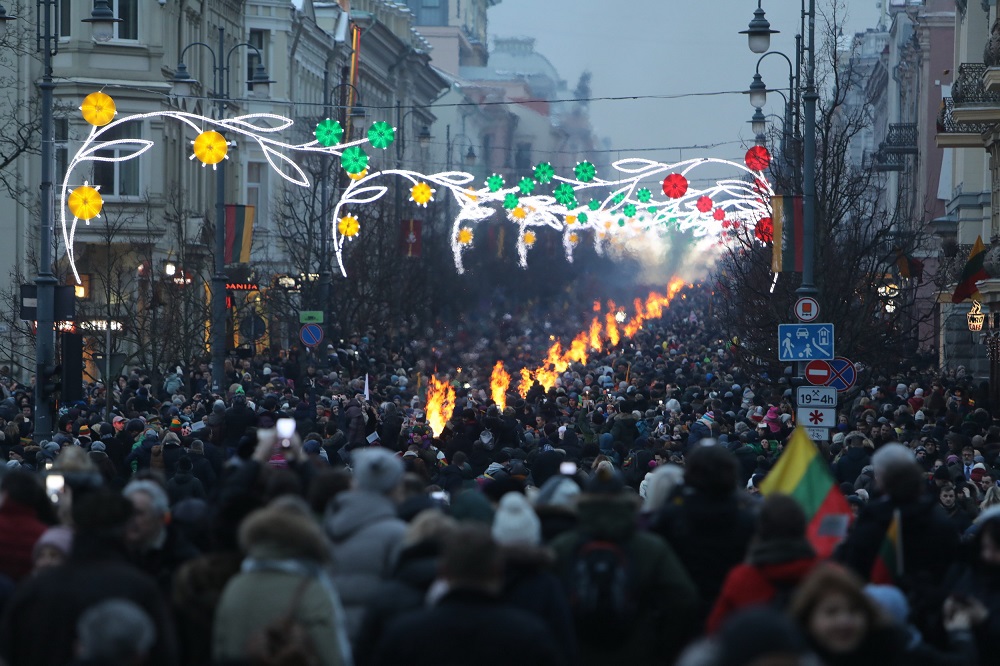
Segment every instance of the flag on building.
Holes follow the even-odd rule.
[[[403,256],[417,258],[421,256],[422,248],[422,221],[410,219],[408,220],[402,220],[400,231],[400,245]]]
[[[773,241],[772,246],[772,272],[802,272],[804,255],[803,246],[803,224],[804,220],[802,202],[802,196],[772,196],[771,201],[772,212],[771,217]]]
[[[875,584],[898,584],[904,572],[904,565],[902,543],[902,534],[901,513],[898,508],[893,511],[893,517],[888,527],[870,575],[870,581]]]
[[[981,280],[989,279],[991,277],[984,267],[984,262],[986,255],[986,249],[980,236],[978,236],[970,252],[969,258],[963,269],[951,299],[953,303],[960,303],[970,298],[974,300],[982,300],[976,283]]]
[[[234,263],[248,263],[250,259],[253,231],[255,207],[230,204],[225,206],[225,234],[224,263],[228,265]]]
[[[802,507],[808,520],[807,537],[821,559],[829,557],[838,543],[846,536],[851,514],[849,505],[830,472],[827,464],[803,427],[799,426],[795,430],[776,464],[767,475],[761,485],[761,492],[765,495],[776,493],[786,494],[797,500]]]
[[[924,265],[922,261],[905,253],[902,249],[897,249],[897,258],[896,262],[898,271],[901,278],[906,279],[914,279],[921,280],[923,275]]]

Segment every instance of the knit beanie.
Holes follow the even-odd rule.
[[[171,432],[180,433],[181,431],[181,424],[180,420],[175,416],[170,423],[169,429]]]
[[[403,477],[404,467],[402,461],[388,450],[380,448],[369,448],[355,451],[352,456],[352,466],[354,474],[354,482],[357,489],[380,494],[387,494],[395,488]]]
[[[534,546],[541,545],[541,523],[527,499],[521,494],[517,492],[509,492],[503,496],[493,519],[492,534],[497,543],[504,545],[524,544]]]
[[[78,432],[78,437],[85,437],[83,436],[90,437],[91,431],[89,425],[84,424],[79,427]]]

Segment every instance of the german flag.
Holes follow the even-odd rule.
[[[986,255],[986,250],[980,235],[977,239],[970,252],[969,258],[963,269],[951,299],[953,303],[960,303],[970,298],[977,300],[982,300],[976,283],[981,280],[985,280],[991,277],[984,267],[984,262]]]
[[[827,464],[802,426],[797,426],[780,458],[761,484],[761,491],[765,496],[774,493],[786,494],[797,500],[802,507],[808,520],[807,537],[820,558],[829,557],[835,548],[846,535],[851,515],[849,505],[830,472]]]
[[[224,261],[225,265],[236,263],[248,263],[250,259],[255,208],[251,206],[237,205],[230,204],[225,206],[225,244]]]

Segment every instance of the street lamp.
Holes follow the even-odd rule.
[[[766,129],[766,117],[763,113],[761,108],[757,107],[754,114],[749,122],[751,125],[751,130],[755,136],[763,134]]]
[[[211,281],[211,295],[212,317],[210,334],[212,369],[212,390],[222,391],[226,348],[225,334],[226,330],[225,219],[225,159],[216,164],[215,241],[214,274]],[[203,42],[194,42],[185,46],[180,53],[178,66],[171,81],[175,95],[190,94],[192,86],[197,82],[189,73],[183,59],[186,52],[194,46],[204,47],[212,56],[212,65],[215,82],[215,95],[220,120],[224,115],[229,97],[229,75],[231,71],[230,58],[239,47],[247,47],[257,53],[258,61],[254,73],[247,83],[252,84],[254,97],[267,97],[271,83],[263,66],[263,55],[258,47],[246,42],[237,43],[226,52],[224,40],[224,28],[220,27],[218,31],[218,50]]]
[[[54,160],[53,146],[54,141],[53,96],[55,85],[53,79],[52,58],[58,46],[58,38],[52,21],[59,0],[36,0],[36,12],[40,22],[36,29],[38,50],[42,53],[43,75],[39,84],[41,103],[41,162],[38,272],[35,281],[37,291],[36,318],[36,356],[34,398],[35,416],[34,436],[38,439],[48,439],[52,433],[52,410],[43,379],[55,371],[55,288],[58,281],[52,271],[53,211],[52,183]],[[91,16],[83,21],[92,25],[92,38],[98,42],[108,41],[113,35],[114,24],[120,21],[109,8],[106,0],[95,0]],[[0,36],[6,33],[7,23],[18,18],[13,15],[8,15],[5,8],[0,4]]]
[[[777,51],[769,52],[770,35],[779,32],[771,29],[759,0],[757,9],[747,29],[739,34],[748,34],[748,44],[752,52],[765,54],[758,60],[757,69],[750,91],[751,105],[761,108],[766,100],[767,89],[759,75],[759,66],[764,57],[773,54],[781,55],[788,63],[790,69],[789,86],[791,98],[785,106],[790,111],[797,111],[799,98],[803,106],[803,131],[804,135],[802,181],[803,225],[803,267],[801,283],[797,293],[803,296],[815,296],[818,292],[815,286],[814,272],[815,268],[815,160],[816,148],[815,125],[818,96],[815,85],[815,0],[808,0],[808,11],[806,7],[806,0],[802,0],[802,16],[808,19],[807,45],[803,46],[800,34],[796,38],[796,64],[801,63],[800,56],[803,50],[809,55],[806,61],[806,80],[801,97],[797,97],[800,87],[797,80],[798,67],[794,67],[788,57]]]

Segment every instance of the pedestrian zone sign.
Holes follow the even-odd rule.
[[[797,324],[779,324],[778,329],[778,339],[779,361],[806,362],[813,360],[831,360],[835,358],[834,341],[834,325],[830,323],[801,323]]]

